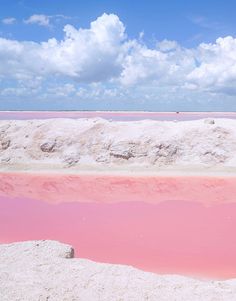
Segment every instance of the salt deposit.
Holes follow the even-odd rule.
[[[152,301],[198,301],[202,300],[207,301],[235,301],[236,291],[236,280],[218,281],[204,281],[180,276],[168,275],[158,275],[141,271],[129,266],[105,264],[93,262],[85,259],[73,258],[73,249],[69,246],[53,241],[31,241],[4,245],[0,245],[0,300],[3,301],[15,300],[26,301],[32,300],[37,301],[44,301],[48,300],[55,301],[87,301],[91,300],[114,301],[142,301],[147,300]]]
[[[89,119],[60,119],[13,121],[0,121],[0,156],[1,168],[7,169],[13,166],[25,167],[48,166],[55,168],[67,168],[98,167],[151,167],[155,169],[190,166],[203,168],[216,167],[236,167],[236,120],[226,119],[207,119],[178,122],[145,120],[132,122],[121,122],[109,121],[101,118]]]

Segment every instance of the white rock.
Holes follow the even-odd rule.
[[[152,167],[166,167],[185,166],[191,164],[197,168],[202,167],[236,167],[236,120],[224,119],[219,119],[214,123],[209,119],[192,121],[174,122],[145,120],[133,122],[111,122],[100,118],[98,119],[60,119],[12,121],[0,121],[0,157],[1,167],[8,169],[18,165],[32,168],[41,164],[45,166],[53,166],[59,168],[66,168],[71,167],[80,169],[86,165],[92,167],[141,166]]]
[[[220,281],[202,281],[181,276],[159,275],[149,273],[127,266],[96,263],[88,260],[75,258],[73,260],[73,250],[70,246],[53,241],[34,241],[30,242],[23,242],[6,245],[0,245],[0,301],[7,301],[112,301],[145,301],[143,300],[155,301],[235,301],[236,291],[236,280]]]

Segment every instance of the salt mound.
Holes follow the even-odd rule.
[[[44,301],[48,300],[55,301],[94,301],[98,300],[107,301],[132,301],[143,300],[158,301],[198,301],[202,300],[207,301],[234,301],[236,294],[236,280],[220,281],[202,281],[180,276],[160,275],[144,272],[128,266],[105,264],[97,263],[83,259],[72,258],[71,247],[54,241],[34,241],[30,242],[24,242],[5,245],[0,245],[0,301],[16,301],[14,300],[26,301],[32,300],[37,301]]]
[[[160,168],[191,165],[201,167],[208,166],[236,166],[236,120],[225,119],[185,121],[181,122],[171,122],[146,120],[133,122],[116,122],[97,118],[95,119],[60,119],[13,121],[0,121],[0,158],[1,166],[6,168],[23,164],[27,166],[44,165],[62,168],[90,166],[95,167],[103,166],[117,167],[140,166]]]

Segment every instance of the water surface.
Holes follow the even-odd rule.
[[[14,119],[18,120],[33,119],[63,118],[71,118],[75,119],[80,118],[93,118],[98,117],[116,121],[130,121],[147,119],[158,120],[164,120],[169,121],[176,120],[180,121],[195,120],[203,118],[229,118],[236,119],[236,112],[140,112],[133,112],[129,111],[125,112],[101,111],[4,111],[6,112],[0,111],[0,120],[5,120]]]
[[[0,242],[9,242],[40,239],[53,239],[73,245],[77,256],[101,262],[128,264],[147,271],[215,278],[227,278],[236,277],[236,238],[235,234],[236,222],[236,177],[188,177],[184,176],[172,177],[109,175],[68,175],[56,174],[2,173],[0,177]]]

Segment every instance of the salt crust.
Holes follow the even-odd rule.
[[[134,168],[159,170],[188,168],[190,165],[192,169],[210,168],[217,169],[222,168],[235,170],[236,166],[236,120],[230,119],[207,119],[177,122],[147,120],[122,122],[105,120],[100,118],[62,119],[35,120],[11,120],[0,121],[0,170],[8,170],[13,168],[24,169],[31,168],[44,169],[78,170],[89,169]]]
[[[142,301],[146,300],[155,301],[235,301],[236,291],[236,280],[218,281],[205,281],[174,275],[158,275],[151,273],[144,272],[129,266],[106,264],[93,262],[89,260],[77,258],[73,258],[73,250],[70,246],[54,241],[29,241],[16,243],[0,245],[0,301],[45,301],[47,300],[56,301]]]

